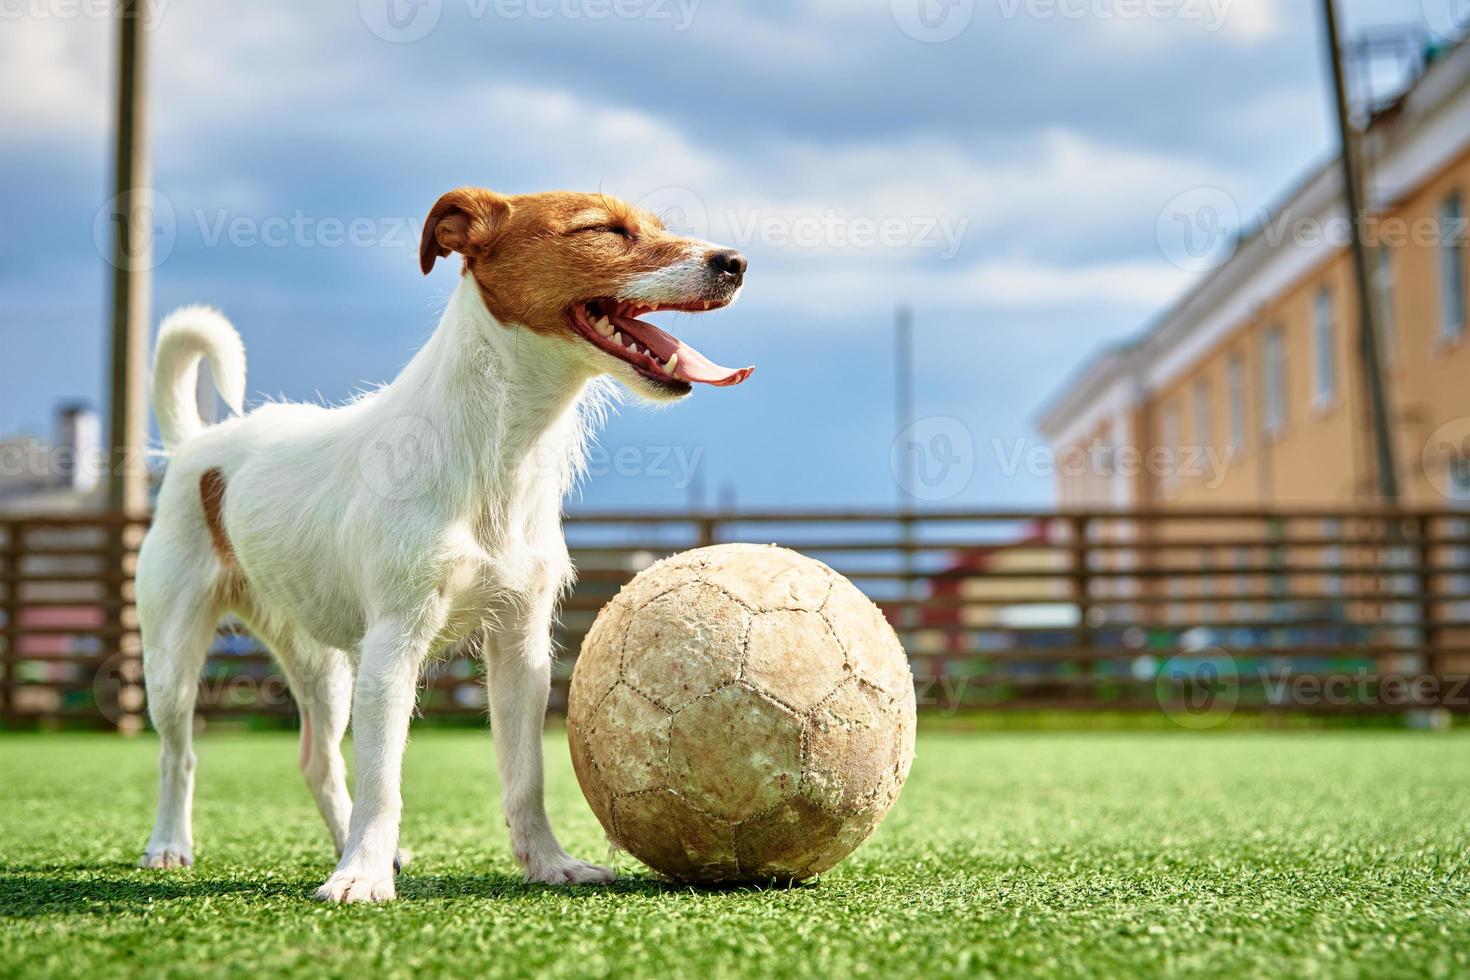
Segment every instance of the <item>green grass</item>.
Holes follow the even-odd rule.
[[[554,889],[520,883],[496,804],[489,737],[465,732],[427,731],[415,735],[407,764],[404,842],[417,856],[400,880],[400,901],[384,906],[323,907],[307,898],[332,867],[325,832],[294,768],[294,738],[283,734],[213,735],[200,740],[196,868],[153,873],[133,868],[151,821],[155,741],[90,735],[9,735],[0,746],[0,975],[522,975],[724,976],[749,975],[1117,974],[1470,976],[1470,736],[1386,732],[1182,735],[1157,733],[923,734],[909,786],[877,836],[817,884],[793,889],[700,891],[667,886],[622,858],[622,877],[609,889]],[[565,844],[584,857],[604,858],[608,849],[574,782],[562,737],[548,736],[550,807]]]

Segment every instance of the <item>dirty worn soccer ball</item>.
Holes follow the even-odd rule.
[[[639,574],[602,610],[584,643],[571,680],[568,723],[573,762],[583,791],[613,843],[667,876],[686,881],[802,880],[834,866],[870,835],[898,796],[914,756],[915,702],[911,673],[897,637],[879,610],[853,584],[818,561],[774,546],[731,544],[698,549],[661,561]]]

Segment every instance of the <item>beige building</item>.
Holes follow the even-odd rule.
[[[1093,359],[1047,407],[1038,425],[1059,460],[1056,494],[1061,507],[1190,508],[1359,504],[1378,499],[1372,416],[1359,345],[1353,270],[1337,160],[1315,172],[1139,339],[1112,347]],[[1470,336],[1466,295],[1470,272],[1465,216],[1470,204],[1470,45],[1459,45],[1436,59],[1404,95],[1374,116],[1362,144],[1370,215],[1366,227],[1402,503],[1430,507],[1470,504]]]

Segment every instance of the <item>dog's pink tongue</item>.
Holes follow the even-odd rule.
[[[750,366],[739,369],[731,369],[715,364],[698,351],[679,340],[677,346],[678,361],[675,372],[676,376],[688,381],[704,383],[716,386],[730,386],[739,384],[745,380],[753,373],[754,367]]]
[[[719,386],[730,386],[740,384],[754,372],[753,365],[736,370],[715,364],[694,348],[645,321],[614,315],[611,320],[626,333],[641,343],[662,361],[668,362],[675,353],[678,357],[674,376],[682,380]]]

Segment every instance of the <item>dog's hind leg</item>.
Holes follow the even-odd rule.
[[[143,663],[149,714],[161,742],[159,797],[155,824],[140,865],[151,868],[183,867],[193,864],[192,802],[194,785],[195,757],[192,747],[194,709],[202,667],[214,636],[220,611],[212,585],[219,569],[177,569],[184,572],[164,579],[144,573],[148,565],[147,548],[140,560],[138,608],[143,645]]]
[[[284,668],[301,716],[300,769],[332,837],[336,854],[340,858],[345,850],[349,832],[352,803],[346,780],[346,768],[341,746],[350,718],[354,689],[354,670],[347,653],[302,639],[287,643],[271,644]],[[395,872],[408,864],[412,854],[399,847],[394,860]]]

